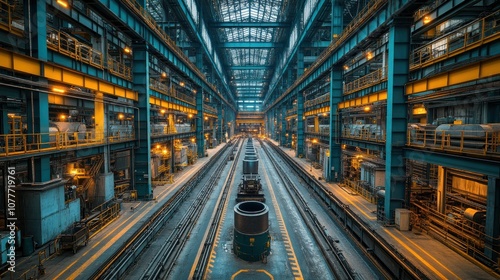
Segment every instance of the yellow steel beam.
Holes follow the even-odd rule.
[[[0,48],[0,67],[23,73],[46,78],[49,80],[73,86],[81,87],[107,94],[137,101],[138,97],[137,93],[127,88],[121,87],[94,77],[87,76],[83,74],[54,64],[43,62],[35,58],[16,53]]]
[[[378,92],[365,96],[360,97],[353,99],[347,100],[338,104],[338,109],[342,109],[367,105],[374,103],[374,102],[387,100],[387,92],[388,91],[385,90]]]
[[[305,112],[305,116],[317,115],[320,114],[330,112],[330,107],[328,106],[324,107],[322,107],[317,109],[311,110]]]
[[[262,119],[254,119],[247,118],[243,119],[236,119],[236,125],[239,125],[243,123],[260,124],[264,125],[264,120]]]
[[[156,105],[162,108],[179,111],[194,115],[197,114],[197,110],[181,105],[173,103],[154,97],[150,96],[150,104]]]
[[[493,76],[500,75],[500,56],[496,56],[496,57],[483,61],[475,63],[450,71],[416,81],[407,84],[406,89],[406,95],[414,94],[445,87],[457,85],[463,83],[485,78]]]

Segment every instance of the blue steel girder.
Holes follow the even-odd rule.
[[[425,24],[424,21],[424,16],[415,22],[412,28],[412,33],[415,35],[421,34],[421,33],[433,28],[438,24],[448,20],[456,14],[463,10],[464,8],[472,6],[480,0],[449,0],[447,1],[443,1],[433,10],[429,12],[426,16],[430,17],[432,21],[439,20],[439,23],[434,22]]]
[[[408,159],[423,162],[425,162],[441,166],[451,168],[468,171],[489,176],[500,177],[500,166],[497,160],[476,158],[468,156],[463,156],[447,153],[436,152],[420,149],[406,148],[404,151],[404,157]]]
[[[136,38],[141,38],[146,42],[160,54],[166,58],[170,64],[177,68],[178,71],[183,73],[195,83],[202,86],[201,87],[205,90],[218,97],[234,110],[236,109],[218,92],[212,86],[195,66],[187,62],[186,62],[184,58],[179,58],[183,55],[179,50],[173,49],[164,42],[157,33],[153,31],[139,15],[131,11],[131,9],[127,8],[125,3],[121,1],[111,0],[100,0],[99,3],[107,8],[111,12],[110,16],[123,23],[128,27],[128,31],[134,34]]]
[[[183,0],[177,0],[177,5],[182,9],[183,13],[187,20],[191,28],[195,34],[203,49],[207,57],[210,61],[217,74],[221,80],[224,80],[224,74],[220,73],[219,68],[216,63],[213,57],[218,55],[214,52],[210,53],[205,43],[205,42],[200,34],[200,30],[199,26],[194,21],[188,8]],[[225,82],[223,85],[227,92],[231,92],[227,84]],[[236,103],[231,94],[230,96],[233,102]],[[234,110],[237,110],[233,106],[229,106]],[[200,17],[200,20],[204,23],[203,18]],[[196,6],[196,3],[192,3],[192,4]],[[231,105],[227,101],[226,104]],[[201,10],[197,7],[199,12]],[[222,97],[221,95],[222,100],[224,100]]]
[[[341,138],[341,143],[347,145],[357,147],[364,149],[368,149],[374,151],[378,151],[386,153],[385,152],[385,143],[383,142],[374,142],[361,140],[345,138]]]
[[[271,85],[269,89],[269,93],[266,96],[263,103],[266,103],[271,93],[275,90],[279,83],[286,70],[300,47],[306,36],[315,22],[317,18],[321,13],[322,9],[328,8],[328,5],[324,5],[331,0],[319,0],[314,10],[311,14],[308,21],[303,28],[298,28],[302,31],[292,51],[288,52],[288,57],[284,60],[286,61],[282,68],[283,69],[276,69],[276,71],[280,71],[279,75],[277,76],[276,80],[271,81]],[[295,23],[296,26],[300,23]],[[279,58],[278,61],[283,59]]]
[[[79,24],[84,26],[88,29],[98,34],[102,35],[104,30],[95,20],[91,20],[87,15],[87,10],[80,11],[78,5],[73,5],[71,9],[63,8],[59,3],[58,5],[57,0],[46,0],[46,3],[54,7],[62,7],[56,10],[58,14],[63,14],[67,17],[72,19]]]
[[[342,36],[347,36],[338,46],[335,40],[330,45],[320,56],[319,60],[309,67],[308,71],[306,72],[297,79],[294,84],[289,87],[282,96],[278,97],[270,106],[271,107],[275,106],[277,102],[285,96],[293,93],[295,89],[302,90],[307,87],[326,72],[334,66],[338,65],[342,65],[344,61],[350,54],[360,50],[361,48],[370,43],[371,38],[375,38],[387,30],[388,30],[388,23],[392,20],[392,16],[389,12],[385,0],[379,0],[384,3],[381,4],[381,8],[377,11],[373,15],[357,28]],[[413,0],[407,0],[397,4],[403,6],[407,2]],[[263,101],[266,103],[267,99]]]
[[[290,23],[284,22],[212,22],[208,25],[212,28],[266,28],[283,28],[290,27]]]
[[[246,42],[231,42],[221,43],[216,46],[219,48],[233,48],[231,49],[238,48],[243,48],[248,49],[255,48],[259,49],[266,48],[283,48],[283,44],[282,43],[270,42],[257,42],[250,41]]]
[[[236,65],[232,66],[228,66],[226,67],[232,70],[267,70],[271,68],[270,66],[266,65]]]

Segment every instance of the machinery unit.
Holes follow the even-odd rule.
[[[269,210],[268,206],[261,202],[255,201],[243,201],[234,206],[234,241],[233,250],[235,255],[241,259],[252,262],[259,261],[266,262],[271,249],[271,237],[269,233],[269,225],[268,214]]]
[[[243,176],[242,181],[238,186],[238,191],[236,200],[237,202],[246,201],[258,201],[265,202],[264,193],[263,195],[262,186],[259,176],[251,174],[252,175]]]

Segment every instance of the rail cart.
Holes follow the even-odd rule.
[[[71,227],[58,236],[60,244],[62,250],[71,249],[76,254],[78,247],[86,246],[89,238],[89,231],[87,227],[84,223],[76,223]]]

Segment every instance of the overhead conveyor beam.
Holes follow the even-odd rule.
[[[234,49],[237,48],[255,48],[259,49],[264,48],[283,48],[284,45],[282,43],[268,42],[226,42],[228,43],[223,43],[216,45],[220,48],[230,48]]]
[[[388,7],[387,0],[374,0],[367,4],[354,20],[345,28],[337,40],[332,42],[328,48],[322,52],[318,58],[288,89],[269,106],[267,110],[275,106],[287,96],[293,93],[297,90],[299,91],[304,89],[313,82],[338,63],[342,63],[345,56],[352,51],[357,50],[370,38],[388,28],[387,25],[392,17],[391,11],[397,11],[415,0],[406,0],[392,3],[392,7]],[[264,101],[266,104],[269,94]]]
[[[194,82],[202,86],[202,88],[211,93],[234,110],[236,110],[233,105],[228,102],[226,98],[221,95],[217,90],[213,84],[209,83],[204,75],[175,44],[161,28],[157,24],[149,14],[134,0],[125,0],[121,1],[111,0],[104,0],[100,1],[90,1],[101,8],[97,7],[101,12],[105,13],[108,17],[117,22],[121,22],[127,30],[128,34],[132,34],[137,38],[143,38],[150,45],[169,60],[170,63]]]
[[[210,27],[215,28],[286,28],[291,26],[290,23],[282,22],[212,22],[211,24],[210,22]]]
[[[226,67],[229,68],[233,70],[267,70],[271,68],[270,66],[264,65],[242,65],[240,66],[230,66]]]
[[[263,104],[265,104],[270,97],[272,92],[275,90],[278,85],[278,83],[281,78],[286,71],[285,71],[297,52],[297,51],[306,37],[316,20],[321,14],[323,9],[329,8],[329,5],[325,5],[331,0],[318,0],[315,8],[304,27],[299,28],[302,32],[293,47],[294,49],[289,51],[285,60],[285,64],[281,65],[280,69],[276,69],[275,71],[280,71],[280,73],[271,81],[271,85],[269,91],[264,100]],[[283,60],[283,58],[279,58],[278,60]],[[296,24],[295,27],[299,27]],[[282,53],[285,54],[285,52]]]
[[[217,56],[215,51],[210,52],[207,46],[205,41],[200,33],[204,29],[206,25],[203,19],[203,16],[200,16],[198,20],[202,22],[197,24],[194,20],[191,12],[186,5],[185,1],[181,0],[170,0],[176,3],[176,6],[182,10],[183,15],[186,19],[191,29],[195,34],[203,49],[208,59],[213,65],[215,70],[222,81],[225,81],[224,76],[221,72],[220,65],[215,61],[221,61]],[[223,82],[223,85],[228,93],[231,92],[227,84]],[[230,93],[229,96],[235,107],[236,106],[236,102]],[[226,104],[235,111],[237,110],[230,104],[226,100]],[[198,11],[201,11],[194,1],[192,5],[197,8]],[[218,92],[217,94],[222,98],[222,94],[221,96]]]

